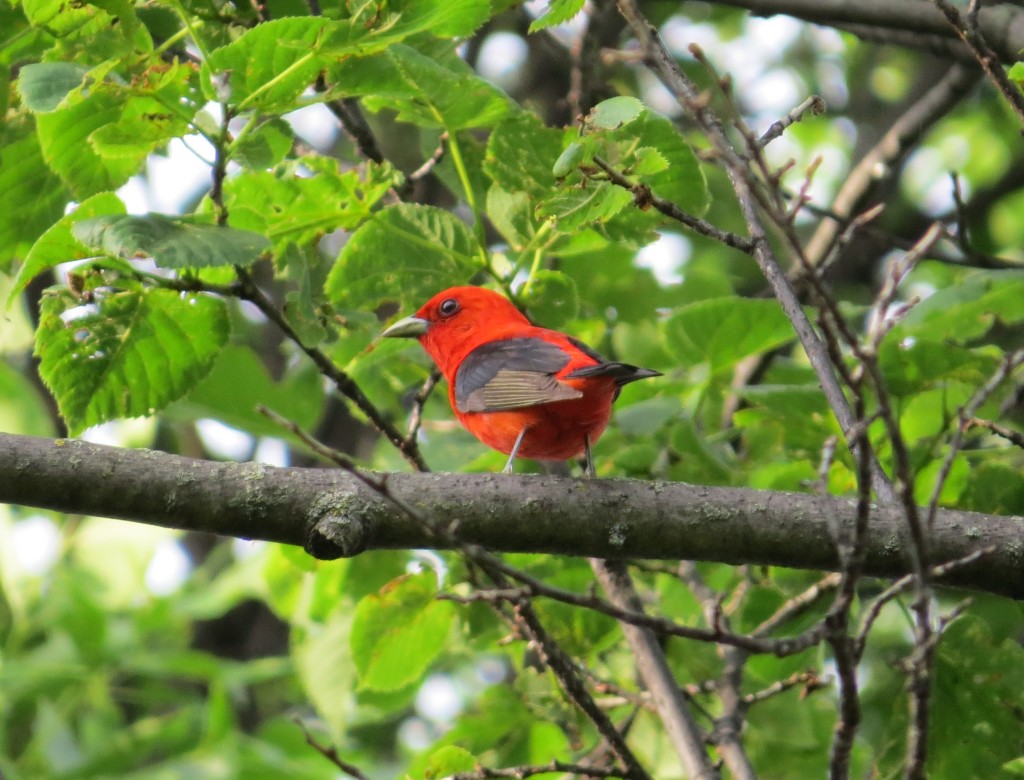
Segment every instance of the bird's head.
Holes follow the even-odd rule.
[[[428,301],[412,316],[401,319],[382,332],[383,337],[417,338],[446,375],[457,366],[463,357],[482,343],[511,336],[525,327],[531,327],[531,323],[511,302],[498,293],[481,287],[466,286],[450,288],[439,293]]]

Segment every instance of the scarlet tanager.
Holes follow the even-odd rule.
[[[510,301],[494,291],[469,286],[450,288],[432,297],[414,316],[404,318],[386,329],[382,336],[417,338],[448,380],[450,405],[462,425],[487,446],[510,456],[503,471],[510,474],[515,457],[543,460],[565,460],[585,454],[588,476],[595,474],[590,448],[608,425],[612,405],[623,385],[636,380],[662,375],[657,371],[605,360],[596,351],[574,338],[560,332],[534,326]]]

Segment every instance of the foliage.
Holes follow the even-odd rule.
[[[26,0],[0,4],[0,267],[5,273],[0,405],[5,430],[53,437],[117,420],[123,443],[224,457],[223,425],[242,436],[244,458],[279,445],[287,463],[310,464],[312,454],[255,410],[261,402],[377,470],[409,467],[393,444],[432,368],[416,345],[378,342],[385,321],[451,284],[486,284],[507,294],[538,322],[578,335],[610,358],[662,370],[664,379],[625,389],[595,454],[600,475],[858,496],[858,468],[809,358],[750,255],[699,225],[745,237],[743,215],[710,136],[658,91],[635,56],[598,51],[630,40],[609,5],[555,0],[535,19],[513,2],[428,0],[238,3]],[[383,551],[329,564],[277,545],[239,546],[96,518],[57,517],[0,507],[0,775],[6,778],[336,777],[340,768],[306,742],[329,744],[370,777],[439,777],[497,767],[597,761],[601,735],[564,694],[556,673],[505,605],[473,599],[483,573],[457,554]],[[827,116],[806,117],[756,154],[744,138],[792,108],[757,99],[764,82],[725,90],[687,54],[681,65],[709,90],[699,99],[736,119],[736,143],[756,163],[758,208],[769,214],[791,208],[763,241],[787,259],[812,321],[849,323],[864,350],[833,340],[849,399],[863,404],[864,438],[890,474],[904,465],[882,409],[901,434],[916,502],[1007,514],[1024,514],[1024,458],[984,423],[1021,430],[1020,389],[1002,382],[961,421],[958,414],[1019,346],[1023,327],[1018,127],[991,88],[942,113],[914,157],[889,160],[898,180],[862,199],[888,202],[882,219],[833,243],[823,299],[796,258],[824,215],[803,208],[802,185],[826,206],[883,116],[901,113],[948,65],[913,53],[793,25],[775,50],[753,47],[801,92],[824,91],[834,104]],[[1014,776],[1024,771],[1019,605],[981,596],[947,630],[936,650],[928,769],[933,778]],[[834,645],[820,642],[793,656],[751,655],[740,683],[746,752],[764,777],[818,776],[828,764],[837,712]],[[536,600],[537,617],[578,666],[653,777],[681,777],[657,714],[642,705],[633,659],[613,618],[556,601]],[[898,665],[916,650],[909,595],[882,608],[860,665],[862,722],[852,747],[850,775],[898,776],[906,764],[907,676]],[[696,569],[735,632],[751,632],[820,578],[815,573],[703,564]],[[502,461],[452,424],[443,391],[426,398],[417,450],[435,471],[494,470]],[[727,684],[721,647],[671,639],[666,657],[709,731],[725,706],[715,687]],[[157,180],[155,160],[192,153],[208,165],[208,185],[170,213],[138,212],[129,184]],[[707,597],[670,566],[646,564],[633,571],[647,608],[688,626],[708,626]],[[765,32],[737,9],[645,4],[665,34],[684,27],[742,48]],[[593,577],[585,561],[509,555],[509,563],[550,584],[586,594]],[[518,80],[488,81],[482,50],[501,35],[528,41]],[[184,548],[187,576],[162,593],[153,580]],[[906,253],[932,218],[949,226],[948,239]],[[52,558],[33,568],[22,554],[25,538],[52,542]],[[794,635],[825,614],[821,598],[783,627]],[[933,205],[951,170],[957,170],[957,201]],[[862,580],[854,594],[861,617],[880,586]],[[557,100],[526,75],[554,71]],[[860,379],[874,359],[886,393]],[[939,610],[950,611],[962,596],[939,590]],[[51,413],[31,357],[60,414]],[[661,203],[688,215],[686,228]]]

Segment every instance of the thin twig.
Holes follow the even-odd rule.
[[[723,230],[704,220],[684,212],[674,203],[657,196],[644,183],[635,183],[615,169],[606,161],[596,154],[593,158],[595,164],[608,175],[610,181],[616,185],[632,192],[636,203],[640,208],[653,207],[664,215],[675,220],[699,233],[738,250],[749,253],[752,249],[752,242],[740,235]]]
[[[235,268],[241,285],[240,297],[252,303],[313,361],[322,375],[331,380],[342,395],[350,400],[418,471],[429,471],[415,440],[406,441],[405,437],[375,406],[351,377],[341,369],[320,349],[306,345],[281,312],[270,299],[255,283],[251,276],[245,269]]]
[[[629,623],[623,623],[622,628],[633,654],[638,672],[649,690],[663,726],[677,755],[691,778],[713,780],[721,776],[708,757],[703,734],[696,723],[652,631]],[[638,614],[642,614],[642,606],[623,562],[592,559],[591,565],[599,582],[613,604]]]
[[[1024,349],[1018,349],[1016,352],[1006,355],[1002,363],[996,371],[972,396],[958,411],[957,417],[959,422],[948,446],[948,451],[939,470],[927,507],[926,521],[929,528],[933,526],[944,484],[949,475],[954,461],[960,450],[965,433],[970,428],[978,410],[1006,379],[1010,377],[1024,362]]]
[[[404,439],[406,446],[415,440],[422,422],[423,409],[428,399],[442,376],[439,370],[434,368],[420,389],[414,397],[407,430]]]
[[[1024,97],[1016,86],[1011,83],[997,55],[988,44],[978,24],[976,7],[969,15],[967,21],[964,20],[956,6],[947,0],[931,0],[941,10],[956,33],[973,54],[991,81],[1008,102],[1023,124],[1024,122]]]
[[[325,745],[318,742],[313,736],[301,719],[297,718],[292,719],[302,731],[307,744],[312,747],[343,772],[356,780],[369,780],[371,779],[354,765],[342,759],[334,745]]]
[[[807,113],[813,116],[823,113],[827,107],[824,99],[816,95],[812,95],[780,119],[773,123],[758,140],[758,145],[763,148],[782,135],[785,130],[793,124],[802,120]]]
[[[481,767],[471,772],[459,772],[450,776],[447,780],[486,780],[506,778],[520,780],[538,775],[558,772],[565,773],[579,777],[596,778],[622,778],[629,777],[620,770],[622,769],[570,763],[553,760],[544,765],[526,765],[497,769]]]
[[[1018,447],[1024,448],[1024,434],[1001,425],[989,420],[973,417],[967,421],[965,431],[973,427],[978,427],[986,429],[1008,441]]]

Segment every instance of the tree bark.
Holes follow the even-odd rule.
[[[387,492],[434,523],[444,523],[462,542],[478,544],[494,551],[547,553],[608,558],[686,559],[831,570],[839,566],[835,540],[855,522],[856,502],[849,498],[630,480],[591,480],[544,476],[397,473],[386,475]],[[0,502],[303,546],[320,559],[347,556],[373,549],[405,549],[444,546],[427,526],[344,470],[288,468],[200,460],[153,451],[121,449],[78,441],[0,434]],[[928,537],[933,564],[959,559],[980,548],[995,547],[977,562],[955,569],[943,582],[1024,599],[1024,518],[941,510]],[[879,507],[873,511],[863,573],[888,579],[908,573],[906,523],[898,507]]]

